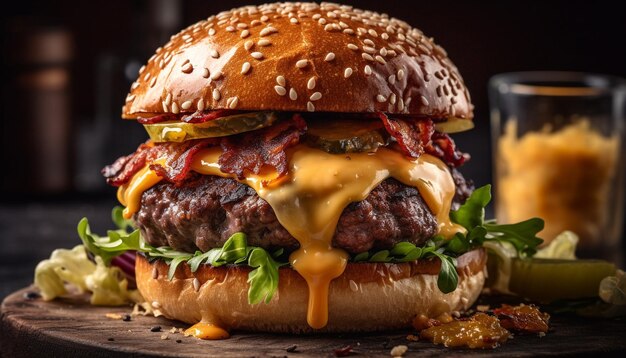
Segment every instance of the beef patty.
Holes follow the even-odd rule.
[[[146,241],[153,246],[170,246],[175,249],[190,252],[197,250],[205,251],[222,245],[233,233],[241,231],[247,234],[248,244],[268,249],[283,248],[288,252],[297,249],[299,244],[278,221],[272,208],[266,201],[259,197],[253,189],[232,179],[196,174],[179,187],[163,181],[143,193],[140,210],[135,214],[134,219]],[[437,222],[416,188],[405,185],[392,178],[388,178],[375,188],[365,200],[349,204],[344,210],[339,220],[332,245],[354,254],[374,249],[389,249],[399,242],[406,241],[419,245],[433,236],[437,229]],[[473,188],[472,182],[467,182],[457,170],[451,169],[457,188],[453,206],[457,208],[469,195]]]

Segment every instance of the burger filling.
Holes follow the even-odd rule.
[[[127,250],[133,247],[153,258],[165,259],[170,265],[170,277],[181,262],[188,262],[193,272],[201,265],[246,264],[256,269],[250,273],[249,302],[270,301],[278,286],[278,266],[290,264],[309,284],[308,322],[314,328],[322,328],[327,324],[329,283],[342,274],[348,261],[400,262],[437,258],[442,262],[437,285],[446,294],[457,287],[456,257],[491,239],[511,241],[521,251],[531,252],[540,240],[534,236],[541,228],[540,222],[529,222],[520,236],[510,228],[484,223],[484,208],[490,200],[489,188],[482,188],[470,196],[473,188],[457,170],[469,157],[458,150],[449,135],[439,131],[436,121],[428,118],[390,117],[383,113],[368,115],[344,114],[302,114],[296,113],[212,111],[179,116],[163,115],[141,121],[152,138],[134,153],[105,168],[103,173],[110,184],[119,187],[118,198],[125,207],[123,217],[133,220],[141,235],[139,245],[136,237],[101,243],[90,239],[87,230],[81,235],[87,247],[108,250],[121,242]]]

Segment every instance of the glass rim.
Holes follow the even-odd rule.
[[[561,71],[527,71],[523,72],[511,72],[498,74],[491,77],[489,81],[489,88],[503,94],[509,93],[517,95],[562,96],[570,96],[574,97],[585,96],[599,96],[626,90],[626,80],[617,76],[593,73]]]

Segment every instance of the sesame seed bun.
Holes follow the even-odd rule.
[[[197,111],[218,109],[343,112],[363,113],[380,111],[445,119],[451,118],[472,119],[473,115],[469,94],[458,71],[443,49],[417,29],[387,15],[334,4],[296,3],[279,3],[243,7],[224,12],[197,23],[172,36],[171,41],[157,51],[141,69],[137,80],[132,86],[122,112],[124,118],[131,119],[166,113],[192,113]]]
[[[329,298],[329,324],[321,330],[313,330],[307,323],[306,315],[308,296],[307,284],[301,276],[291,268],[285,267],[280,269],[278,290],[269,304],[250,305],[247,300],[248,274],[251,269],[243,266],[215,267],[204,265],[193,274],[187,264],[180,264],[172,281],[167,279],[168,265],[159,259],[151,262],[138,254],[136,265],[137,288],[146,300],[168,317],[192,324],[202,321],[212,323],[235,330],[294,333],[321,332],[377,331],[409,327],[416,316],[436,317],[443,313],[466,310],[474,303],[482,289],[485,278],[486,253],[482,248],[466,253],[458,258],[459,285],[455,291],[444,295],[437,287],[437,274],[440,268],[439,260],[423,260],[415,262],[397,264],[381,263],[350,263],[343,274],[331,282]]]

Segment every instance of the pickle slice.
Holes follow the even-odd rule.
[[[275,112],[255,112],[223,117],[201,123],[167,122],[143,125],[150,137],[155,142],[181,142],[187,140],[226,136],[254,130],[270,126],[279,118]]]
[[[310,145],[316,147],[333,154],[357,152],[375,151],[378,147],[388,145],[388,135],[384,129],[383,124],[379,121],[370,121],[347,119],[327,121],[320,120],[308,122],[307,141]]]
[[[532,259],[525,259],[513,258],[512,263],[511,277],[509,285],[510,291],[529,299],[542,302],[550,302],[561,299],[574,299],[598,296],[600,283],[602,279],[615,273],[616,269],[615,265],[609,262],[601,260]]]
[[[434,124],[436,130],[440,132],[447,133],[456,133],[466,131],[471,129],[475,126],[472,120],[451,117],[447,121],[443,122],[439,122]]]

